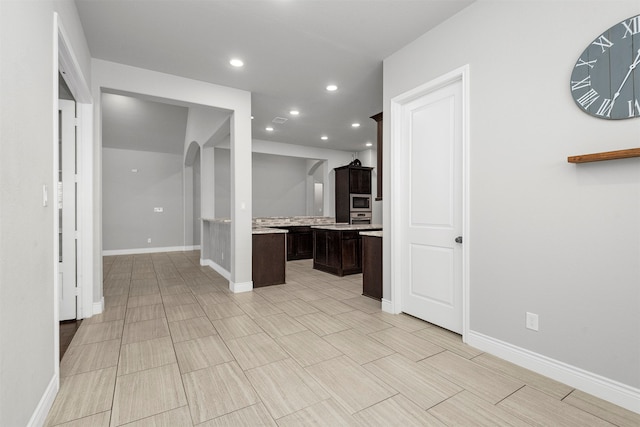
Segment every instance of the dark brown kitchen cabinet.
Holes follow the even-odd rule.
[[[371,194],[371,172],[373,168],[369,167],[355,166],[344,166],[334,169],[336,174],[336,187],[340,184],[341,189],[347,193],[364,194]]]
[[[286,233],[280,232],[281,233],[263,234],[253,234],[252,239],[252,279],[254,288],[285,283],[286,258],[286,251],[285,247],[286,237]]]
[[[371,194],[371,172],[373,168],[369,167],[345,166],[334,169],[335,173],[335,200],[336,222],[341,223],[346,223],[350,222],[350,214],[351,210],[350,203],[350,194]]]
[[[314,229],[314,255],[313,268],[322,271],[339,276],[360,273],[362,272],[362,241],[359,231]]]
[[[383,194],[383,113],[381,112],[371,117],[377,124],[377,145],[376,149],[377,153],[377,194],[376,201],[382,200]]]
[[[382,300],[382,237],[362,236],[362,251],[363,291],[363,295],[379,300]]]
[[[349,185],[350,193],[361,194],[371,194],[371,172],[372,168],[355,167],[351,167],[349,170]]]
[[[311,259],[313,256],[313,232],[309,226],[291,226],[287,227],[280,227],[288,230],[287,237],[287,261],[305,259]]]

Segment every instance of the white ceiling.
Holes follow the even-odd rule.
[[[252,91],[253,138],[265,140],[353,151],[365,150],[365,142],[375,142],[375,122],[368,117],[382,111],[382,60],[472,3],[472,0],[131,0],[76,0],[77,5],[92,57]],[[232,68],[228,61],[233,57],[241,57],[246,65],[241,69]],[[330,94],[324,89],[328,83],[338,84],[339,90]],[[275,117],[288,118],[284,124],[271,123]],[[289,111],[294,108],[301,111],[298,117],[289,116]],[[273,132],[264,131],[267,124],[275,127]],[[360,129],[351,128],[353,122],[361,123]],[[328,141],[320,141],[320,135],[328,135]]]

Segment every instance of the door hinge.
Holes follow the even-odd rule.
[[[62,209],[63,193],[63,186],[62,182],[58,182],[57,185],[57,195],[58,209]]]

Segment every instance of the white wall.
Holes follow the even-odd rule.
[[[110,148],[102,149],[103,175],[103,250],[110,254],[114,251],[148,250],[154,248],[168,248],[184,246],[183,226],[185,222],[183,204],[183,170],[184,162],[181,154],[174,154]],[[153,212],[155,207],[164,208],[162,213]],[[150,237],[152,243],[146,243]]]
[[[254,190],[253,201],[260,204],[256,209],[254,205],[253,217],[266,216],[282,216],[307,215],[307,192],[310,188],[307,181],[308,165],[308,160],[313,159],[312,165],[318,160],[326,161],[325,167],[319,167],[315,174],[319,182],[324,182],[324,216],[335,216],[335,177],[334,168],[348,164],[352,159],[352,153],[342,151],[259,140],[253,140],[252,146],[254,167],[254,173],[258,173],[259,177],[253,180]],[[215,218],[228,218],[228,194],[229,156],[223,145],[215,150]],[[274,161],[280,162],[281,168],[292,168],[296,173],[284,170],[269,170],[278,166],[266,164],[268,158],[270,163]],[[303,175],[305,180],[302,187],[292,186],[290,182],[297,181]],[[281,209],[271,203],[272,198],[277,199],[287,205]],[[266,184],[266,179],[281,182],[280,186]],[[302,201],[298,207],[298,193]],[[265,192],[271,192],[270,196],[264,196]],[[289,194],[284,199],[283,192]]]
[[[307,174],[306,159],[258,153],[252,153],[253,173],[253,217],[280,216],[299,216],[306,215],[306,207],[307,193],[306,188]]]
[[[553,2],[527,1],[479,1],[385,60],[384,83],[384,125],[385,171],[389,171],[390,133],[390,99],[467,63],[470,67],[470,235],[464,237],[470,249],[470,329],[474,333],[556,361],[605,380],[607,386],[637,399],[640,374],[640,158],[579,165],[568,164],[566,156],[636,147],[640,136],[640,120],[604,121],[589,116],[576,108],[569,91],[569,78],[576,59],[593,38],[611,26],[638,13],[638,0],[625,1]],[[540,332],[525,329],[525,311],[540,315]],[[390,286],[388,242],[385,242],[384,295],[388,299]],[[390,173],[385,173],[385,195],[389,194]],[[388,204],[385,208],[385,228],[389,226]]]
[[[334,150],[290,144],[266,141],[254,139],[252,143],[252,151],[256,153],[262,153],[287,156],[309,159],[326,160],[327,163],[325,172],[324,183],[325,194],[324,201],[324,216],[335,216],[335,175],[334,168],[346,165],[350,163],[352,159],[352,153],[343,151]]]
[[[252,193],[253,217],[282,216],[295,216],[306,215],[307,190],[306,186],[307,174],[306,159],[259,153],[252,153]],[[229,198],[230,189],[229,178],[230,153],[228,149],[219,148],[215,150],[215,208],[216,218],[228,218],[230,213]]]
[[[193,192],[192,190],[193,211],[191,219],[193,223],[192,244],[196,246],[200,245],[201,237],[201,219],[202,191],[201,180],[202,176],[201,169],[201,150],[199,150],[193,165]],[[186,222],[190,218],[185,218]]]
[[[54,296],[54,190],[53,171],[55,123],[54,107],[57,102],[58,75],[57,54],[53,47],[57,36],[54,30],[54,11],[58,11],[86,81],[90,81],[89,53],[73,1],[55,2],[0,1],[0,38],[2,46],[0,53],[0,190],[0,320],[0,426],[22,426],[46,412],[51,401],[47,401],[57,389],[56,362]],[[48,186],[49,205],[42,207],[42,185]]]

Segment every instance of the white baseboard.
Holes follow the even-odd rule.
[[[30,419],[27,425],[29,427],[39,427],[44,425],[47,416],[52,406],[59,389],[59,379],[58,374],[54,374]]]
[[[230,272],[218,264],[213,261],[209,259],[200,259],[200,265],[204,266],[208,266],[210,267],[224,277],[225,279],[230,280]]]
[[[104,310],[104,296],[103,298],[102,296],[101,301],[93,303],[92,314],[93,315],[101,314]]]
[[[200,259],[200,265],[209,266],[229,281],[229,288],[231,292],[235,293],[248,292],[253,290],[253,281],[239,283],[235,283],[229,278],[231,277],[230,272],[225,269],[221,266],[213,261],[209,259]]]
[[[477,332],[469,331],[466,336],[466,343],[481,350],[528,369],[610,402],[634,412],[640,413],[640,389],[632,387],[576,367],[493,338]]]
[[[393,305],[391,301],[383,298],[381,301],[381,308],[383,312],[392,313],[390,314],[395,314],[393,310]]]
[[[105,256],[126,255],[143,254],[153,253],[172,252],[179,252],[190,251],[200,249],[200,246],[175,246],[171,247],[163,247],[143,248],[139,248],[116,250],[103,250],[102,255]]]
[[[230,280],[229,281],[229,289],[234,293],[248,292],[253,290],[253,283],[252,281],[246,282],[235,283]]]

